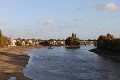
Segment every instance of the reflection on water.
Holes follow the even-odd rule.
[[[56,47],[53,49],[42,48],[40,49],[34,49],[29,51],[25,51],[30,55],[30,57],[29,63],[24,70],[24,75],[34,80],[119,80],[120,78],[120,63],[113,60],[109,58],[103,57],[88,51],[89,50],[95,47],[91,46],[81,46],[81,48],[79,49],[66,49],[63,47]]]

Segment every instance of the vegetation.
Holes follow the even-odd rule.
[[[97,41],[97,48],[100,49],[112,51],[120,51],[120,39],[118,38],[114,38],[113,35],[109,34],[105,35],[103,35],[99,36],[98,40]]]
[[[18,46],[22,46],[22,42],[18,40],[18,42],[17,40],[15,44]]]
[[[69,37],[65,40],[65,44],[69,46],[76,45],[80,45],[80,41],[79,38],[76,37],[76,34],[72,33],[72,37]]]
[[[48,46],[49,45],[49,41],[45,40],[41,42],[38,44]]]
[[[0,29],[0,47],[3,47],[8,46],[9,39],[6,37],[2,35],[2,31]]]
[[[3,36],[2,39],[3,43],[3,47],[8,46],[9,42],[9,39],[7,37]]]
[[[1,29],[0,32],[0,47],[3,47],[3,37]]]

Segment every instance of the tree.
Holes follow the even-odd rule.
[[[69,37],[65,40],[65,44],[70,46],[70,37]]]
[[[3,47],[6,46],[8,46],[9,42],[9,39],[6,37],[4,36],[2,37],[3,41],[2,39],[3,43]]]
[[[0,47],[3,47],[3,37],[1,29],[0,32]]]
[[[18,46],[22,46],[22,42],[18,40],[18,42],[17,40],[15,44]]]
[[[99,36],[98,40],[97,41],[97,48],[100,49],[111,51],[120,51],[120,39],[118,38],[114,38],[113,35],[109,34],[105,35],[103,35]]]
[[[49,41],[45,40],[41,42],[38,44],[48,46],[49,45]]]
[[[76,45],[80,45],[80,41],[79,38],[76,37],[76,34],[72,33],[72,37],[69,37],[65,40],[65,44],[69,46]]]

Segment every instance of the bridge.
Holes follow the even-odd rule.
[[[95,44],[97,43],[97,40],[80,40],[80,44],[82,45],[86,45]]]

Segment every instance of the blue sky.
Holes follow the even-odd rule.
[[[48,39],[53,38],[60,39],[64,39],[71,35],[71,33],[76,33],[79,38],[82,39],[97,39],[99,35],[104,34],[110,33],[114,35],[116,37],[120,37],[120,4],[119,6],[120,1],[118,0],[0,0],[0,28],[5,36],[15,38],[21,37],[22,38],[33,38]]]

